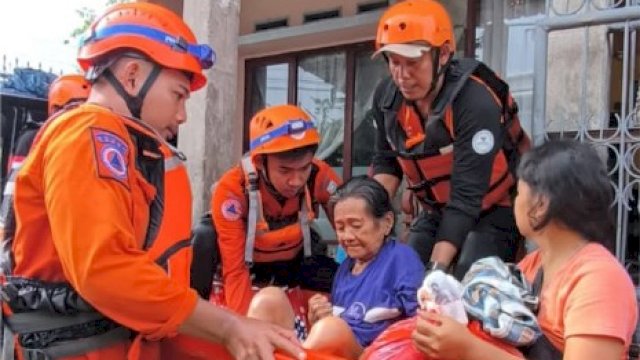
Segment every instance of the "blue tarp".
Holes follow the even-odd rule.
[[[26,68],[16,68],[12,75],[0,82],[0,94],[3,95],[37,98],[45,100],[47,99],[48,91],[50,85],[57,77],[55,74],[36,69]]]

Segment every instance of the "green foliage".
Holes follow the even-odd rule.
[[[68,44],[71,42],[78,42],[81,37],[89,28],[91,24],[95,19],[96,15],[96,10],[88,7],[83,7],[76,10],[76,12],[80,18],[80,25],[73,30],[69,38],[64,41],[64,44]],[[116,4],[123,3],[133,2],[135,0],[106,0],[105,5],[108,7]]]

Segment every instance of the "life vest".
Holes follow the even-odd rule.
[[[300,209],[297,215],[297,219],[292,219],[287,223],[281,224],[277,228],[265,220],[262,199],[259,187],[259,176],[250,156],[244,156],[241,161],[241,165],[245,178],[245,189],[248,199],[248,216],[246,229],[245,254],[245,263],[250,264],[257,262],[269,262],[294,259],[302,246],[305,258],[311,256],[311,234],[310,223],[315,219],[315,214],[311,206],[311,194],[307,183],[304,188],[304,194],[301,198]]]
[[[144,159],[144,162],[139,162],[138,168],[155,189],[155,196],[150,208],[150,224],[143,247],[154,261],[165,269],[171,277],[184,284],[189,284],[190,278],[189,274],[191,258],[191,224],[192,198],[189,178],[184,162],[186,158],[184,154],[167,142],[152,128],[138,120],[125,118],[125,124],[131,135],[138,138],[137,145],[137,153],[138,159]]]
[[[468,81],[474,81],[486,87],[498,106],[502,108],[501,122],[504,136],[497,137],[504,142],[495,157],[489,183],[489,188],[482,201],[482,210],[486,210],[494,206],[512,206],[511,192],[515,184],[515,169],[521,154],[531,147],[530,139],[523,130],[519,121],[517,105],[509,92],[508,85],[498,77],[485,65],[473,59],[462,59],[452,63],[445,86],[441,92],[439,104],[433,111],[425,127],[414,107],[403,100],[399,104],[395,121],[385,121],[387,139],[399,164],[407,178],[408,189],[413,191],[428,210],[438,210],[449,201],[453,166],[453,143],[455,139],[453,111],[452,104],[459,92]],[[398,91],[394,87],[389,91]]]
[[[131,339],[132,332],[102,315],[84,300],[68,283],[48,283],[28,278],[7,276],[2,279],[1,289],[3,304],[2,318],[4,333],[4,345],[11,344],[14,334],[21,338],[26,333],[32,339],[34,334],[42,334],[46,346],[36,340],[31,348],[22,347],[21,354],[24,358],[57,358],[84,354]],[[165,141],[152,128],[136,119],[121,117],[136,148],[136,167],[147,182],[142,186],[146,196],[152,200],[149,207],[149,224],[144,241],[143,248],[156,263],[165,269],[170,277],[188,285],[191,256],[190,238],[191,228],[191,207],[190,184],[184,164],[185,156]],[[72,340],[48,343],[51,339],[55,340],[58,333],[69,336],[69,327],[78,328],[84,332]],[[35,290],[35,302],[30,305],[28,299],[20,299],[21,289]],[[139,356],[140,336],[138,336],[129,355],[134,357]],[[13,304],[22,303],[30,310],[14,311]],[[41,130],[34,141],[35,147],[51,120]],[[13,359],[7,352],[11,350],[3,349],[3,355]],[[50,294],[51,299],[42,299],[46,294]],[[53,310],[58,305],[66,308]]]

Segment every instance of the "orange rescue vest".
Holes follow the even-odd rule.
[[[508,85],[484,64],[472,59],[462,59],[455,62],[455,81],[446,83],[441,93],[446,97],[441,101],[445,108],[436,111],[436,121],[428,121],[424,129],[421,119],[412,106],[403,101],[397,112],[397,122],[403,135],[398,135],[389,125],[387,130],[388,140],[407,179],[409,189],[416,193],[424,206],[429,210],[439,209],[449,201],[451,184],[450,180],[453,168],[453,142],[455,138],[452,103],[464,85],[469,81],[474,81],[486,87],[496,103],[502,110],[501,122],[504,133],[502,147],[496,154],[490,179],[489,188],[482,201],[482,210],[486,210],[494,206],[512,206],[511,192],[515,184],[515,169],[520,156],[531,147],[530,139],[522,129],[518,116],[518,108],[509,91]],[[435,142],[440,148],[422,152],[409,152],[416,146],[422,144],[432,136],[438,138]]]
[[[163,140],[161,136],[150,127],[138,120],[125,118],[125,124],[133,137],[147,137],[152,148],[146,148],[138,142],[138,159],[145,159],[145,163],[156,162],[153,169],[144,169],[143,174],[153,187],[149,188],[149,193],[155,195],[150,211],[150,224],[144,246],[152,259],[166,270],[170,276],[184,284],[189,284],[190,278],[191,246],[190,248],[192,199],[190,183],[185,164],[186,157],[177,149]],[[158,176],[161,170],[163,176]],[[154,177],[158,179],[154,184]]]
[[[244,156],[241,162],[241,167],[245,176],[245,186],[248,199],[248,207],[247,232],[245,244],[245,263],[250,264],[257,262],[269,262],[295,259],[302,245],[305,257],[311,257],[311,235],[310,224],[316,217],[311,206],[311,197],[309,186],[305,185],[304,194],[302,198],[297,220],[276,229],[270,227],[264,216],[263,205],[258,182],[259,176],[250,156]]]

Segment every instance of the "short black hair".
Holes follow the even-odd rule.
[[[377,181],[369,177],[363,175],[354,177],[345,183],[341,185],[331,197],[329,203],[331,208],[334,208],[337,203],[350,198],[356,198],[361,199],[365,202],[367,211],[376,219],[381,219],[389,212],[393,212],[393,208],[387,190]]]
[[[524,154],[518,168],[518,177],[530,187],[533,196],[540,195],[548,199],[548,208],[543,217],[532,223],[532,229],[538,230],[544,227],[552,220],[557,221],[580,234],[588,240],[600,243],[611,249],[611,242],[615,233],[614,219],[611,207],[613,200],[613,191],[605,164],[594,148],[589,144],[566,140],[557,140],[547,142],[540,146],[535,148]]]

